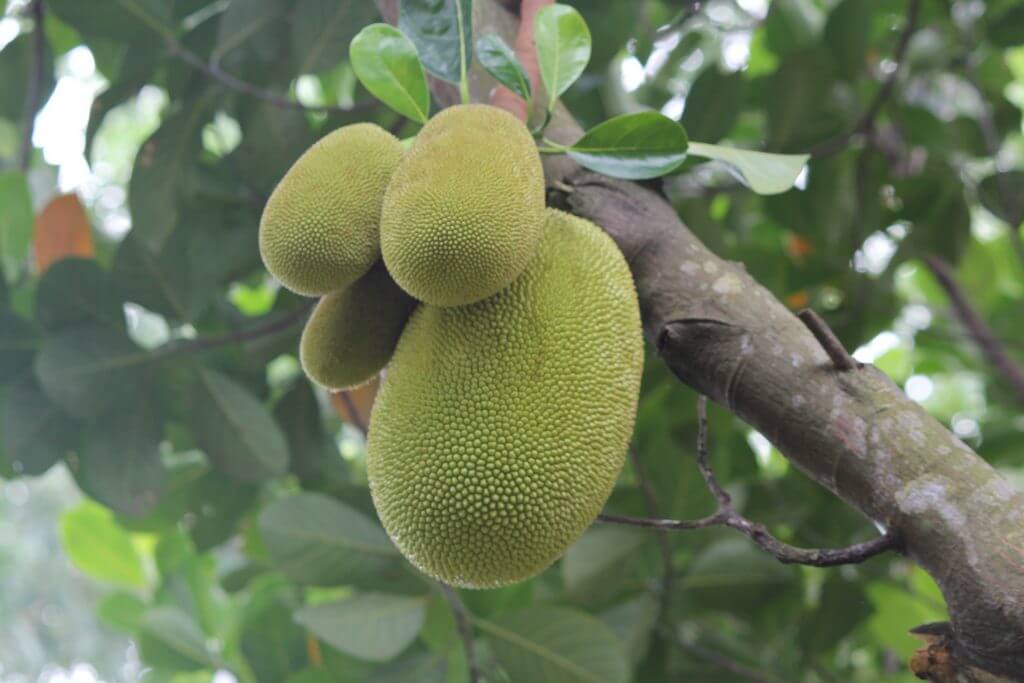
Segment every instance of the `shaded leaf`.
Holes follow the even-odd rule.
[[[1024,6],[1017,4],[1011,4],[1001,11],[989,12],[987,16],[987,34],[990,41],[1000,47],[1008,48],[1017,47],[1024,44]]]
[[[4,207],[0,214],[0,267],[8,282],[14,281],[26,260],[32,238],[33,213],[29,189],[24,175],[18,171],[0,172],[0,207]]]
[[[591,35],[584,19],[575,9],[566,5],[555,4],[543,7],[535,17],[534,34],[540,75],[548,92],[550,110],[558,99],[583,73],[591,56]]]
[[[631,179],[641,179],[658,177],[671,171],[685,159],[688,145],[686,133],[678,123],[657,112],[641,112],[621,115],[608,120],[587,131],[584,136],[570,147],[567,154],[582,165],[610,176]]]
[[[745,77],[741,72],[731,73],[724,73],[714,66],[704,70],[696,79],[687,95],[681,123],[689,136],[694,139],[716,142],[726,135],[733,127],[742,109],[743,100],[747,90]]]
[[[871,20],[870,0],[842,0],[829,14],[824,30],[824,43],[829,47],[836,63],[838,76],[850,80],[867,74],[866,56]]]
[[[169,606],[159,606],[148,611],[140,622],[138,642],[143,661],[150,666],[186,671],[193,671],[215,666],[215,660],[207,648],[205,637],[196,623],[184,612],[178,608]]]
[[[119,591],[107,595],[97,604],[96,611],[99,621],[109,628],[117,632],[132,635],[138,630],[143,616],[147,609],[145,603],[133,594]]]
[[[585,589],[596,579],[626,557],[635,554],[636,549],[648,539],[649,535],[630,528],[607,525],[591,527],[567,550],[561,565],[563,579],[568,589],[574,591]]]
[[[6,382],[20,374],[26,373],[31,369],[33,356],[40,343],[36,329],[30,322],[8,310],[0,305],[0,383]]]
[[[317,585],[336,585],[375,575],[398,558],[398,552],[380,525],[349,506],[320,494],[302,493],[274,502],[263,511],[259,521],[262,537],[275,567],[297,583]]]
[[[988,176],[982,180],[979,186],[979,197],[983,205],[993,214],[1013,227],[1017,227],[1024,219],[1024,171],[1015,170],[993,174]]]
[[[477,42],[476,47],[478,60],[488,73],[504,86],[527,101],[532,97],[532,89],[529,76],[521,62],[512,50],[499,35],[492,34],[481,37]]]
[[[93,502],[85,501],[61,515],[60,526],[61,543],[65,552],[76,567],[94,578],[114,584],[140,589],[146,583],[142,560],[132,543],[130,536],[117,523],[110,511]]]
[[[320,406],[309,383],[302,381],[296,383],[279,401],[274,410],[274,416],[284,430],[290,454],[290,469],[298,478],[304,489],[328,493],[336,492],[349,482],[346,465],[333,438],[326,431],[321,419]]]
[[[472,0],[403,0],[400,4],[398,27],[413,42],[425,68],[440,78],[453,83],[459,83],[472,60]]]
[[[430,94],[425,73],[413,43],[397,29],[387,24],[374,24],[364,28],[352,41],[350,47],[350,60],[356,76],[371,93],[385,104],[406,117],[423,124],[429,118]]]
[[[602,623],[585,613],[561,607],[537,606],[514,612],[491,621],[475,620],[480,630],[488,636],[498,661],[514,681],[529,681],[539,683],[625,683],[629,678],[630,668],[622,642]]]
[[[123,332],[125,327],[122,297],[108,274],[93,261],[79,258],[66,258],[53,265],[41,278],[36,295],[36,318],[40,326],[46,333],[53,334],[73,328],[91,325]]]
[[[62,20],[86,36],[126,41],[153,41],[172,34],[169,4],[161,0],[115,0],[105,3],[84,3],[79,0],[47,0],[47,10],[53,12]]]
[[[241,482],[256,482],[285,473],[288,463],[287,446],[282,432],[265,406],[235,381],[216,371],[202,369],[195,383],[190,413],[196,440],[219,470]]]
[[[42,474],[67,454],[77,442],[78,425],[60,410],[45,394],[33,375],[29,375],[10,386],[0,407],[0,433],[3,439],[3,444],[15,472],[33,475]]]
[[[300,669],[306,662],[306,635],[295,623],[287,596],[290,587],[280,579],[269,582],[263,582],[254,592],[246,604],[241,628],[240,647],[258,683],[279,683],[287,678],[291,672]]]
[[[54,262],[70,257],[78,257],[91,260],[95,253],[90,222],[80,201],[75,193],[58,196],[51,200],[35,218],[34,247],[37,272],[42,275]]]
[[[792,155],[774,154],[708,144],[692,142],[688,148],[691,155],[700,156],[725,162],[743,183],[759,194],[766,195],[782,193],[791,188],[810,157],[806,154]]]
[[[389,661],[412,643],[424,622],[427,602],[425,597],[412,597],[372,593],[363,593],[342,601],[304,607],[296,613],[296,620],[325,642],[354,657],[372,661]]]
[[[359,28],[368,24],[378,15],[374,3],[357,0],[298,0],[291,11],[291,46],[295,74],[304,74],[320,72],[334,67],[347,57],[347,46]]]

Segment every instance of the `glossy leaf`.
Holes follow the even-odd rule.
[[[523,65],[513,51],[499,35],[490,34],[481,37],[476,43],[477,58],[486,71],[500,83],[524,99],[529,101],[532,96],[532,89],[530,79]]]
[[[70,560],[81,571],[99,580],[118,585],[141,589],[146,582],[142,559],[135,549],[131,538],[117,523],[110,511],[94,503],[86,501],[63,513],[60,522],[60,534],[62,547]]]
[[[481,632],[488,636],[497,659],[513,681],[530,681],[538,683],[626,683],[629,679],[629,666],[623,645],[604,624],[585,613],[561,607],[535,606],[500,617],[492,621],[474,620]]]
[[[379,524],[351,507],[321,494],[301,493],[275,502],[264,510],[260,518],[260,530],[274,566],[295,582],[314,585],[337,585],[376,574],[398,558],[398,552]]]
[[[686,157],[688,142],[686,133],[679,124],[657,112],[641,112],[642,113],[620,115],[602,123],[586,132],[583,137],[569,148],[567,154],[581,164],[593,170],[615,177],[630,179],[641,179],[658,177],[674,170]]]
[[[33,228],[33,216],[30,193],[23,173],[12,171],[0,172],[0,205],[3,209],[0,213],[0,259],[1,275],[6,277],[7,281],[13,281],[22,268],[31,244]]]
[[[218,469],[239,481],[252,483],[285,473],[288,462],[288,451],[283,433],[265,406],[235,381],[216,371],[202,369],[194,386],[190,415],[197,442]]]
[[[473,54],[472,31],[472,0],[401,0],[400,5],[398,27],[414,44],[425,68],[435,75],[449,82],[458,83],[464,78]]]
[[[555,4],[543,7],[535,17],[534,34],[540,75],[549,96],[548,109],[552,109],[558,98],[583,74],[591,54],[591,35],[584,19],[575,9],[567,5]]]
[[[725,162],[739,179],[758,194],[767,195],[782,193],[792,188],[797,178],[810,158],[808,154],[790,155],[774,154],[708,144],[692,142],[689,147],[690,154]]]
[[[387,24],[373,24],[363,29],[352,41],[350,47],[350,60],[355,74],[366,88],[382,102],[404,116],[422,124],[429,118],[430,94],[425,73],[413,43],[397,29]]]
[[[342,601],[308,606],[296,612],[296,620],[325,642],[354,657],[372,661],[386,661],[392,659],[412,643],[424,622],[427,602],[425,597],[413,597],[390,595],[378,593],[363,593]]]

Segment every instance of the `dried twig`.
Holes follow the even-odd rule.
[[[33,54],[26,98],[24,104],[23,123],[24,129],[19,150],[18,167],[22,172],[27,171],[31,160],[32,140],[34,129],[35,118],[40,106],[46,45],[46,37],[44,31],[45,9],[43,0],[34,0],[30,7],[30,12],[34,22],[33,37]]]
[[[947,295],[954,313],[995,371],[1009,384],[1020,402],[1024,403],[1024,371],[1008,353],[1004,345],[973,306],[965,293],[956,280],[951,267],[939,257],[932,255],[925,258],[926,263]]]
[[[851,129],[846,132],[824,141],[811,149],[811,156],[815,158],[827,157],[837,153],[846,148],[852,139],[859,135],[867,133],[874,129],[877,117],[881,110],[893,93],[902,67],[910,40],[917,28],[920,11],[920,0],[909,0],[905,24],[893,56],[894,67],[865,110]]]
[[[713,527],[728,527],[741,532],[782,563],[824,567],[860,563],[877,555],[900,547],[899,536],[890,533],[869,541],[838,549],[805,549],[786,544],[770,533],[765,526],[747,519],[735,509],[730,496],[718,482],[708,461],[706,414],[706,397],[702,396],[698,400],[698,430],[697,463],[707,486],[718,502],[718,510],[713,514],[699,519],[687,520],[656,519],[604,514],[599,516],[599,521],[656,529],[661,531],[706,529]]]

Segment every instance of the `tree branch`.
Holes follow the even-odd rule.
[[[812,148],[810,152],[813,158],[820,158],[830,156],[844,150],[853,138],[869,132],[874,129],[876,120],[883,107],[892,95],[903,64],[910,41],[917,28],[920,11],[920,0],[909,0],[904,28],[899,38],[893,58],[895,66],[876,93],[867,107],[853,127],[847,132],[826,140]]]
[[[43,86],[46,39],[44,31],[45,11],[44,0],[33,0],[29,10],[34,21],[33,36],[33,54],[26,98],[24,105],[23,121],[24,129],[19,150],[18,163],[18,168],[23,172],[27,171],[30,165],[32,149],[32,140],[36,115],[39,109]]]
[[[986,359],[996,372],[1012,389],[1019,402],[1024,403],[1024,371],[1007,352],[1005,347],[985,321],[972,305],[965,293],[957,282],[950,266],[939,257],[933,255],[925,258],[925,262],[949,298],[954,314],[965,328]]]
[[[718,502],[718,509],[714,514],[700,519],[684,521],[642,518],[614,515],[600,515],[600,521],[656,529],[663,533],[669,530],[696,530],[720,526],[735,529],[746,535],[765,551],[784,564],[798,564],[821,567],[861,563],[881,553],[900,549],[899,541],[896,533],[889,533],[875,539],[840,549],[803,549],[786,544],[774,536],[762,525],[746,518],[736,510],[730,496],[718,482],[708,459],[706,397],[702,395],[698,398],[698,416],[697,465],[708,488]]]
[[[378,104],[376,100],[370,100],[347,107],[332,105],[307,105],[275,92],[262,88],[238,78],[226,72],[217,65],[211,65],[176,40],[168,40],[168,51],[183,62],[230,89],[240,93],[269,103],[278,108],[324,113],[356,113],[376,108]]]
[[[259,325],[218,335],[171,341],[155,349],[153,353],[155,357],[164,358],[185,354],[202,352],[217,348],[246,342],[283,332],[300,323],[304,322],[309,312],[315,304],[316,300],[311,300],[287,313]]]

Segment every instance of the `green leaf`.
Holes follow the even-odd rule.
[[[161,0],[115,0],[101,4],[83,3],[79,0],[48,0],[47,10],[52,11],[62,20],[86,36],[124,41],[151,41],[174,35],[171,27],[170,4]]]
[[[542,8],[535,17],[534,35],[540,74],[548,93],[549,101],[547,109],[551,110],[558,99],[583,73],[591,56],[591,35],[584,19],[575,9],[566,5],[554,4]]]
[[[267,581],[261,581],[246,603],[241,628],[240,647],[258,683],[279,683],[287,678],[291,672],[300,669],[306,661],[306,634],[294,622],[288,594],[292,591],[291,586],[277,576]]]
[[[67,454],[76,444],[79,426],[61,411],[45,394],[33,375],[29,375],[10,386],[0,409],[0,434],[3,438],[3,444],[15,472],[31,475],[41,475]]]
[[[139,348],[123,333],[103,327],[89,326],[69,329],[45,340],[44,345],[35,362],[36,375],[50,399],[71,416],[84,419],[99,416],[114,404],[135,396],[134,392],[140,390],[141,366],[151,360],[150,354]]]
[[[726,162],[743,183],[759,194],[766,195],[782,193],[791,188],[810,157],[806,154],[792,155],[774,154],[701,143],[691,142],[689,148],[690,154]]]
[[[625,558],[635,554],[636,549],[648,539],[649,535],[630,528],[614,526],[597,526],[589,529],[567,550],[561,565],[563,580],[570,591],[581,591],[591,586],[593,581]]]
[[[290,454],[290,469],[297,477],[302,487],[307,490],[329,493],[341,491],[349,482],[346,462],[342,459],[337,444],[325,428],[320,413],[320,406],[309,382],[299,381],[280,399],[274,409],[274,416],[284,431]]]
[[[0,118],[16,123],[15,130],[24,126],[25,107],[34,60],[34,36],[29,32],[23,32],[3,47],[0,56],[0,82],[5,86],[0,92]],[[41,74],[40,93],[40,102],[45,104],[54,86],[54,73],[52,52],[47,41],[44,45],[44,57]]]
[[[979,186],[979,197],[984,207],[993,214],[1013,227],[1017,227],[1024,219],[1024,171],[1015,170],[993,174],[988,176],[982,180]]]
[[[400,3],[398,29],[412,40],[425,68],[440,78],[453,83],[459,83],[463,80],[472,58],[472,0],[404,0]]]
[[[830,12],[824,31],[824,43],[829,47],[836,61],[838,74],[848,81],[867,74],[866,55],[870,30],[871,16],[870,0],[843,0]]]
[[[26,372],[31,367],[34,354],[40,343],[36,329],[30,322],[8,310],[0,303],[0,384]]]
[[[136,550],[128,533],[119,526],[110,511],[93,502],[86,501],[63,513],[60,522],[60,538],[65,552],[76,567],[94,578],[114,584],[141,589],[146,583],[142,560]]]
[[[124,634],[133,635],[139,627],[143,616],[146,611],[146,605],[139,598],[132,594],[118,591],[107,595],[97,604],[96,609],[97,616],[101,623],[113,630]]]
[[[826,580],[822,590],[818,607],[810,614],[800,620],[800,640],[804,651],[809,655],[829,651],[873,613],[873,606],[858,583],[843,579],[839,574],[833,574]]]
[[[276,568],[297,583],[315,585],[337,585],[378,574],[400,556],[380,525],[353,508],[321,494],[303,493],[279,500],[267,507],[260,516],[259,527],[265,545]]]
[[[737,610],[750,609],[755,605],[762,605],[768,600],[780,598],[797,583],[794,569],[781,564],[755,546],[748,539],[730,537],[715,542],[705,548],[690,564],[689,571],[680,583],[690,602],[705,608]]]
[[[216,371],[202,369],[195,384],[190,413],[196,440],[217,468],[240,482],[257,482],[286,472],[289,457],[283,433],[265,406],[235,381]]]
[[[260,68],[280,58],[280,54],[287,32],[280,30],[285,21],[288,4],[279,0],[232,0],[219,20],[216,46],[210,54],[210,62],[220,63],[232,70],[245,70],[254,74],[265,69]],[[264,82],[268,75],[263,74],[259,81]]]
[[[685,130],[676,122],[657,112],[641,112],[621,115],[608,120],[587,131],[584,136],[567,150],[567,154],[583,166],[610,176],[631,179],[642,179],[662,176],[676,168],[686,157],[688,142]]]
[[[93,325],[121,331],[125,329],[123,298],[112,281],[108,273],[91,260],[79,258],[65,258],[53,264],[45,273],[40,281],[36,295],[36,318],[41,328],[48,333],[56,333],[76,326]]]
[[[134,233],[145,247],[155,253],[163,246],[177,225],[180,207],[194,188],[190,182],[201,147],[201,131],[209,117],[208,99],[204,98],[167,118],[141,147],[136,157],[129,182],[128,201]]]
[[[729,133],[739,116],[747,90],[746,78],[742,72],[722,73],[717,67],[713,66],[704,70],[696,79],[687,95],[681,122],[688,135],[692,138],[716,142]]]
[[[169,606],[159,606],[148,611],[141,620],[138,641],[143,661],[153,667],[187,671],[193,671],[216,666],[216,661],[207,648],[205,637],[196,623],[181,609]]]
[[[477,58],[488,73],[504,86],[528,102],[532,96],[532,89],[530,79],[524,67],[513,51],[499,35],[489,34],[480,38],[476,44]]]
[[[318,73],[332,68],[343,61],[347,55],[346,48],[358,29],[370,23],[378,15],[374,3],[355,0],[300,0],[294,3],[291,16],[291,48],[295,74]]]
[[[363,593],[342,601],[308,606],[296,612],[296,621],[307,628],[320,639],[347,654],[362,659],[381,662],[390,660],[411,644],[424,623],[427,601],[425,597],[413,597],[371,593]]]
[[[8,282],[13,282],[21,271],[28,255],[33,233],[33,211],[28,185],[24,175],[19,172],[10,171],[0,173],[0,205],[3,209],[0,213],[0,268]]]
[[[561,607],[538,606],[511,613],[491,621],[477,619],[473,622],[489,637],[495,656],[513,681],[530,681],[534,683],[625,683],[629,678],[629,665],[623,644],[603,623],[585,613]]]
[[[1017,4],[1011,4],[1002,11],[986,13],[987,34],[990,41],[998,47],[1008,48],[1017,47],[1024,43],[1024,6]]]
[[[161,461],[160,444],[163,437],[163,420],[152,399],[146,398],[134,404],[130,410],[116,411],[98,421],[86,432],[77,462],[72,468],[76,481],[86,494],[121,514],[136,517],[148,514],[156,506],[167,487],[167,473]]]
[[[385,104],[406,117],[424,124],[429,117],[430,94],[425,73],[413,43],[397,29],[387,24],[374,24],[364,28],[352,41],[350,47],[350,60],[357,78],[376,97]]]

